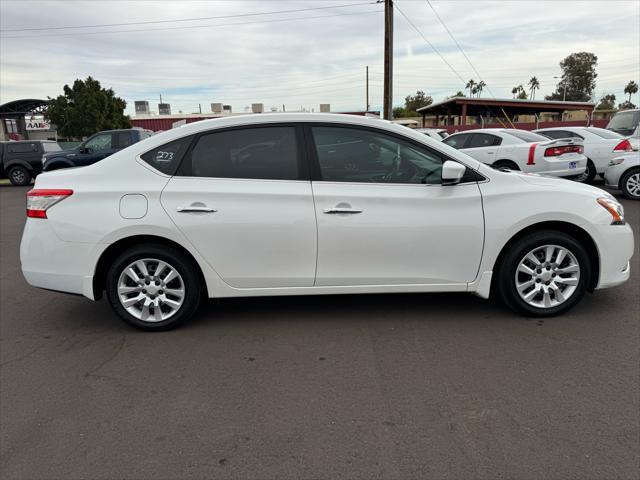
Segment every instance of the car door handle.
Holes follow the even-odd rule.
[[[357,214],[362,213],[362,210],[355,209],[351,208],[336,207],[334,208],[329,208],[322,210],[326,214]]]
[[[186,206],[178,207],[177,210],[178,212],[185,213],[195,212],[202,213],[213,213],[217,212],[217,210],[203,205],[188,205]]]

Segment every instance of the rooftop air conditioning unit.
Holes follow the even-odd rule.
[[[263,113],[264,111],[264,104],[260,103],[252,103],[251,108],[253,113]]]
[[[222,113],[223,111],[223,104],[221,103],[211,103],[211,112],[214,113]]]

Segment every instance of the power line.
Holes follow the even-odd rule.
[[[466,82],[453,66],[446,60],[438,50],[426,37],[399,7],[396,2],[394,6],[411,26],[423,39],[442,60],[452,71],[460,80],[464,85]]]
[[[376,1],[365,2],[328,6],[274,11],[216,16],[166,20],[132,22],[88,25],[58,26],[59,27],[39,27],[11,29],[0,29],[1,32],[11,32],[34,31],[74,29],[111,27],[122,26],[145,25],[167,23],[183,22],[244,17],[279,14],[318,10],[323,10],[337,8],[344,8],[354,6],[358,6],[376,4]]]
[[[446,25],[433,6],[430,0],[425,0],[439,21],[462,54],[478,77],[480,81],[484,82],[483,78],[471,61],[465,52],[452,33]],[[487,85],[487,89],[491,96],[495,98],[489,86]]]
[[[19,38],[54,37],[95,35],[106,34],[133,33],[159,31],[204,28],[211,28],[233,26],[255,24],[263,24],[285,22],[299,20],[305,20],[345,16],[373,14],[374,13],[382,13],[382,10],[372,10],[374,11],[357,12],[327,15],[300,17],[281,19],[244,22],[239,22],[223,24],[209,25],[201,25],[142,29],[120,30],[93,32],[68,33],[56,34],[28,35],[22,35],[0,36],[0,39]]]

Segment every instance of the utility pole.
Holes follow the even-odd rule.
[[[366,66],[366,112],[368,112],[370,108],[369,97],[369,68],[370,67]]]
[[[383,119],[392,120],[393,87],[392,83],[393,73],[393,0],[385,0],[385,28],[384,51],[384,89],[383,108],[384,114]]]

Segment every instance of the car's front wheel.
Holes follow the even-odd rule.
[[[31,182],[32,178],[31,172],[27,168],[23,166],[18,165],[11,168],[8,173],[8,177],[11,183],[16,186],[26,186]]]
[[[540,231],[524,236],[511,245],[498,268],[496,285],[505,304],[515,311],[524,315],[534,317],[546,317],[564,313],[578,303],[585,293],[590,280],[591,268],[587,252],[576,239],[562,232],[550,231]]]
[[[626,198],[634,200],[640,200],[640,168],[636,168],[628,171],[623,175],[620,181],[620,187],[623,194]]]
[[[142,330],[153,331],[171,329],[189,319],[196,311],[200,300],[202,287],[197,268],[192,259],[178,250],[162,245],[135,246],[122,253],[112,265],[107,274],[106,285],[107,297],[114,311],[127,323]]]

